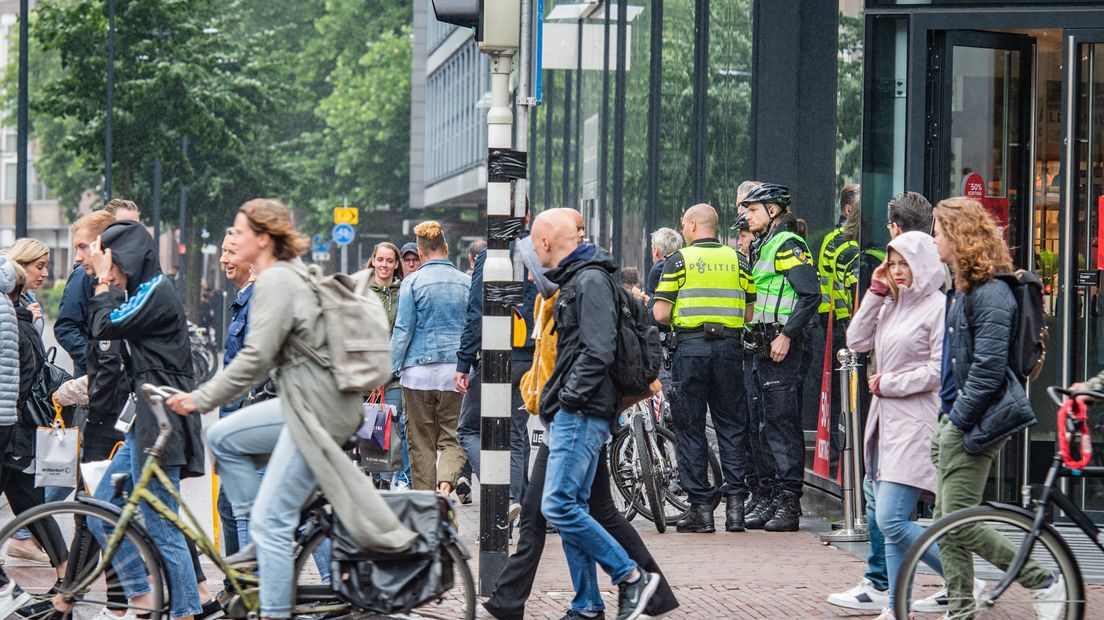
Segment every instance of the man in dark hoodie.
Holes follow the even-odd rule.
[[[153,240],[145,228],[135,222],[115,222],[90,247],[90,259],[97,282],[89,307],[89,334],[93,339],[126,341],[125,363],[131,387],[136,389],[146,382],[187,391],[193,387],[189,340],[185,314],[179,293],[161,273]],[[176,618],[196,616],[209,617],[218,604],[212,600],[202,606],[194,566],[183,534],[159,516],[147,505],[141,507],[145,527],[162,553],[169,580],[172,603],[171,615]],[[200,417],[171,416],[172,436],[162,452],[161,465],[177,487],[181,478],[204,475],[204,460]],[[139,398],[134,425],[104,478],[110,486],[111,473],[129,471],[133,480],[138,479],[146,451],[156,440],[158,431],[156,418],[145,402]],[[136,605],[148,604],[149,592],[140,576],[128,574],[136,565],[129,556],[135,550],[124,547],[114,561],[128,598]],[[174,511],[179,507],[156,479],[147,487]],[[104,532],[92,528],[102,544]],[[106,489],[101,483],[97,496]]]
[[[587,500],[602,446],[610,437],[610,424],[620,409],[620,396],[609,374],[616,359],[617,291],[611,275],[616,269],[611,257],[590,244],[579,244],[574,220],[567,212],[555,210],[542,213],[534,220],[531,236],[541,265],[550,269],[546,277],[561,287],[554,314],[558,338],[556,363],[541,396],[541,419],[550,426],[548,436],[549,453],[541,511],[560,533],[576,593],[571,612],[581,617],[602,617],[605,607],[594,585],[594,562],[598,563],[619,587],[619,610],[616,620],[632,620],[640,615],[659,584],[659,575],[640,570],[621,545],[589,514]]]

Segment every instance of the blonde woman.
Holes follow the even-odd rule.
[[[8,258],[22,267],[26,274],[26,285],[19,304],[31,311],[34,319],[34,325],[40,336],[43,331],[44,323],[41,306],[38,302],[34,292],[42,287],[49,276],[50,249],[41,241],[29,238],[21,238],[14,243],[5,254]]]
[[[941,413],[931,450],[936,472],[935,518],[980,504],[992,462],[1010,436],[1037,423],[1022,385],[1008,368],[1008,354],[1019,309],[1009,286],[994,276],[1013,270],[1011,255],[994,221],[978,201],[966,198],[954,198],[941,201],[934,210],[934,233],[939,259],[953,269],[955,288],[949,297],[942,364]],[[1005,571],[1017,551],[1007,537],[981,525],[956,531],[940,542],[940,551],[948,593],[949,617],[972,618],[979,593],[974,589],[972,553]],[[1048,618],[1065,593],[1064,582],[1030,559],[1017,579],[1033,596],[1038,617]]]

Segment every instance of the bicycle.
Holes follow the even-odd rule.
[[[218,369],[218,361],[217,341],[212,328],[199,326],[189,321],[188,325],[191,355],[195,378],[200,383],[210,380]]]
[[[56,611],[65,616],[83,616],[106,607],[138,614],[149,613],[151,620],[169,618],[170,598],[167,573],[161,554],[137,516],[140,503],[145,502],[172,527],[194,542],[198,551],[210,558],[229,583],[232,596],[224,607],[227,618],[255,620],[259,613],[259,582],[250,564],[235,567],[220,555],[159,463],[172,429],[163,401],[175,391],[145,384],[140,391],[158,419],[158,439],[148,451],[140,475],[121,507],[79,494],[76,501],[45,504],[23,513],[0,529],[0,544],[8,542],[16,530],[29,526],[34,531],[51,518],[66,532],[68,557],[62,578],[56,580],[54,567],[9,560],[2,566],[6,576],[30,596],[31,601],[20,609],[35,609],[34,617],[51,618]],[[348,537],[334,536],[340,525],[319,494],[307,506],[293,553],[295,572],[292,615],[297,616],[324,614],[339,615],[360,609],[378,613],[395,613],[394,606],[378,609],[357,604],[346,596],[349,579],[363,578],[355,563],[368,561],[379,575],[369,575],[368,589],[373,589],[373,577],[385,579],[401,570],[408,580],[399,582],[398,594],[418,594],[417,599],[404,598],[401,612],[417,607],[417,617],[442,618],[474,618],[476,603],[474,583],[467,561],[469,554],[453,530],[448,499],[433,493],[404,493],[386,496],[390,505],[403,507],[404,524],[414,519],[419,538],[411,553],[380,554],[348,547]],[[307,560],[327,538],[345,546],[330,565],[342,567],[332,583],[325,571],[308,571]],[[181,515],[170,510],[147,486],[156,477],[180,507]],[[148,591],[148,604],[139,604],[121,594]],[[425,508],[445,512],[428,528]],[[91,529],[100,527],[107,537],[101,549]],[[412,562],[421,562],[414,580],[408,575]],[[435,589],[426,597],[426,578]],[[125,478],[112,481],[120,491]],[[125,546],[134,553],[119,554]]]
[[[620,507],[625,517],[630,520],[638,514],[651,521],[660,533],[664,532],[667,525],[673,525],[688,514],[690,505],[680,485],[676,452],[676,435],[664,424],[669,415],[669,404],[661,392],[629,408],[618,419],[619,427],[615,433],[608,456],[611,479],[618,492],[613,497],[621,500]],[[708,456],[711,481],[721,480],[720,462],[712,448]],[[714,498],[714,509],[719,505],[720,497]],[[658,513],[662,518],[652,516]]]
[[[1085,613],[1085,588],[1079,564],[1069,545],[1051,521],[1054,509],[1060,510],[1104,553],[1104,540],[1101,530],[1058,486],[1061,479],[1104,478],[1104,466],[1086,466],[1091,455],[1087,417],[1066,420],[1063,411],[1059,416],[1059,445],[1033,509],[999,502],[989,502],[946,515],[929,526],[908,551],[901,566],[895,592],[895,612],[898,618],[908,618],[912,601],[924,598],[938,585],[934,578],[919,572],[922,555],[938,543],[943,564],[947,564],[947,549],[953,549],[960,562],[968,560],[974,567],[974,587],[972,592],[948,599],[949,607],[966,607],[965,611],[949,614],[950,618],[987,617],[1036,618],[1036,596],[1051,580],[1060,586],[1059,596],[1041,604],[1042,617],[1071,620],[1083,618]],[[1010,557],[1007,553],[991,554],[988,559],[973,551],[971,543],[981,536],[1005,537],[1016,551]],[[1104,400],[1104,393],[1079,392],[1053,387],[1047,393],[1064,408],[1061,396],[1072,398],[1087,396],[1096,400]],[[1068,445],[1081,445],[1083,458],[1071,467]]]

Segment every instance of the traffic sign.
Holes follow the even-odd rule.
[[[357,208],[353,207],[339,207],[334,209],[334,224],[344,224],[357,225],[359,218],[359,212]]]
[[[340,246],[348,246],[355,238],[355,230],[352,225],[346,223],[342,223],[334,226],[332,233],[333,240]]]
[[[311,243],[313,252],[329,252],[331,241],[323,238],[321,234],[316,234],[312,236]]]

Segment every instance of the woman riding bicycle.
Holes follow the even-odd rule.
[[[864,435],[865,466],[874,486],[877,525],[885,535],[885,554],[889,583],[890,601],[879,620],[893,618],[893,593],[903,555],[924,530],[910,519],[921,496],[935,493],[936,472],[931,459],[931,439],[937,425],[933,412],[937,409],[944,330],[945,299],[940,290],[945,274],[930,235],[913,231],[900,235],[889,243],[886,261],[873,272],[871,284],[846,332],[848,348],[861,352],[878,351],[878,373],[868,379],[873,397]],[[923,558],[935,571],[943,572],[936,548]]]
[[[270,448],[271,456],[252,505],[250,533],[255,544],[261,578],[260,599],[262,618],[289,618],[292,609],[294,539],[302,507],[319,484],[344,525],[361,544],[383,552],[406,549],[416,535],[401,525],[368,479],[340,448],[363,422],[360,394],[341,392],[331,372],[288,343],[288,337],[294,334],[325,358],[328,352],[323,315],[306,267],[298,257],[308,250],[309,241],[295,229],[289,209],[277,200],[255,199],[243,204],[234,220],[234,246],[242,261],[252,264],[257,274],[248,335],[241,351],[221,373],[192,393],[173,396],[166,403],[179,414],[211,410],[219,404],[241,398],[275,369],[281,397],[244,408],[217,424],[254,422],[261,428],[271,428],[273,403],[284,424]],[[255,469],[215,462],[236,512],[251,503],[240,491],[257,486]]]
[[[950,296],[947,313],[941,391],[942,413],[931,448],[937,476],[935,519],[961,509],[980,505],[993,460],[1010,436],[1037,422],[1020,381],[1009,368],[1008,355],[1017,318],[1017,303],[1008,285],[994,275],[1013,270],[1010,252],[990,214],[975,200],[954,197],[940,202],[934,210],[934,234],[940,259],[953,268],[956,289]],[[972,617],[976,603],[973,581],[974,570],[971,551],[1004,571],[1017,551],[1009,539],[983,524],[949,534],[940,544],[951,617]],[[1031,592],[1038,611],[1044,610],[1048,601],[1064,596],[1064,584],[1032,559],[1028,561],[1017,580]]]

